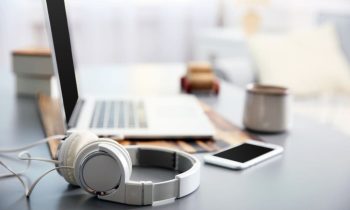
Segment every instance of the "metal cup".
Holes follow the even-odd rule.
[[[255,131],[264,132],[283,132],[290,129],[292,125],[292,115],[291,110],[292,98],[290,93],[288,89],[283,87],[266,85],[254,84],[249,84],[246,89],[246,95],[244,111],[243,122],[244,126],[248,129]]]

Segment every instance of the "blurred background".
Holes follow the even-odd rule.
[[[350,70],[349,66],[350,54],[350,0],[344,0],[142,0],[66,0],[67,10],[72,37],[75,60],[77,67],[95,65],[146,63],[182,63],[194,60],[206,60],[212,63],[218,76],[227,82],[242,88],[248,83],[256,82],[288,86],[293,90],[297,102],[294,108],[297,112],[331,125],[344,132],[350,134],[348,127],[350,123]],[[30,47],[48,47],[44,21],[44,12],[41,0],[2,0],[0,6],[0,63],[1,71],[11,71],[11,53],[14,49]]]
[[[77,64],[90,64],[130,62],[181,62],[190,60],[202,55],[204,46],[199,46],[201,39],[210,39],[219,43],[226,41],[236,42],[238,48],[244,45],[245,40],[240,33],[245,32],[253,33],[260,32],[283,32],[293,30],[297,28],[306,28],[314,26],[325,20],[339,20],[339,24],[349,25],[350,21],[350,2],[345,0],[211,0],[100,0],[66,0]],[[10,53],[12,49],[31,46],[48,46],[44,22],[44,14],[41,0],[2,0],[0,7],[0,64],[9,66],[10,62]]]

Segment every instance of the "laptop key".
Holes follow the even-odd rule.
[[[126,128],[130,129],[139,128],[147,128],[147,123],[144,105],[142,102],[130,101],[96,101],[90,125],[91,128],[117,128],[122,129]]]
[[[112,128],[114,127],[115,115],[115,103],[113,102],[109,102],[109,109],[108,122],[107,126],[108,128]]]
[[[128,104],[129,108],[128,109],[129,113],[128,114],[129,118],[128,123],[129,128],[134,128],[135,126],[135,119],[134,112],[135,112],[134,108],[133,103],[129,102]]]
[[[101,102],[96,102],[94,108],[93,114],[90,122],[90,126],[91,128],[95,128],[96,127],[96,123],[98,118],[100,103]]]
[[[120,105],[119,113],[119,117],[118,122],[119,122],[118,124],[118,128],[124,128],[125,126],[125,118],[124,114],[125,106],[124,102],[121,102]]]
[[[106,102],[104,101],[102,101],[100,107],[98,116],[97,125],[96,127],[99,128],[103,128],[104,120],[105,115],[104,115],[106,108]]]

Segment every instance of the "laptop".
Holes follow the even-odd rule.
[[[89,130],[100,136],[122,136],[129,139],[165,138],[209,138],[213,136],[214,130],[209,120],[195,97],[189,95],[185,95],[162,97],[112,96],[114,97],[92,96],[85,97],[79,95],[76,78],[67,17],[64,0],[45,0],[46,21],[51,49],[55,75],[58,79],[62,109],[62,115],[65,121],[67,133],[82,130]]]

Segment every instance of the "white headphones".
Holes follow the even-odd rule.
[[[78,185],[88,192],[96,195],[101,199],[127,204],[136,205],[151,205],[159,201],[180,198],[189,194],[196,190],[199,186],[200,182],[200,163],[198,159],[191,155],[180,151],[158,147],[134,146],[124,147],[112,139],[102,138],[98,138],[95,134],[88,132],[79,132],[70,134],[59,146],[56,165],[59,174],[63,176],[67,182],[74,185]],[[174,179],[156,183],[149,181],[144,181],[138,182],[130,180],[133,165],[148,167],[160,167],[174,170],[179,172]]]

